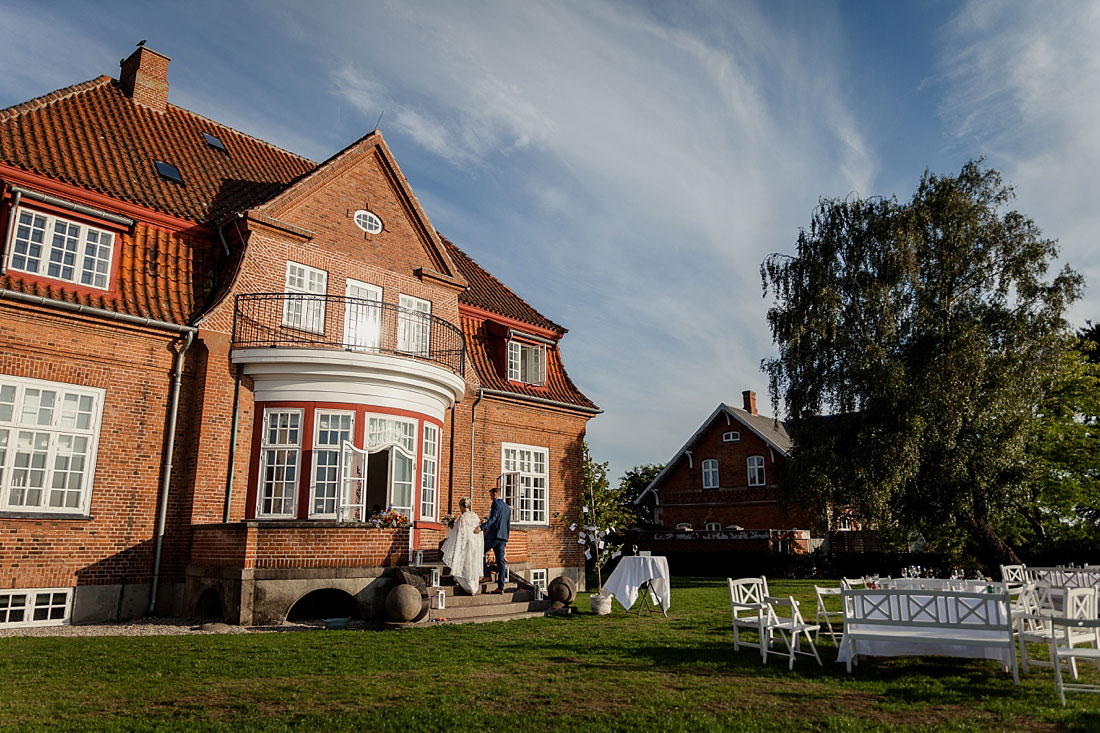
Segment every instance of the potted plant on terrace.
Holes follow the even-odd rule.
[[[596,574],[597,592],[590,596],[591,609],[599,615],[607,615],[611,609],[611,595],[604,593],[602,585],[602,573],[606,564],[621,554],[622,543],[612,543],[611,538],[617,528],[624,528],[630,523],[631,515],[623,506],[624,497],[622,487],[611,489],[607,477],[608,462],[596,463],[591,458],[587,441],[583,445],[583,481],[584,503],[579,517],[569,527],[577,533],[578,543],[584,546],[586,561],[591,561]]]

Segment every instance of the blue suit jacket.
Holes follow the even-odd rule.
[[[487,550],[498,542],[507,541],[509,537],[511,509],[506,502],[498,498],[492,502],[488,517],[481,525],[482,531],[485,535],[484,543]]]

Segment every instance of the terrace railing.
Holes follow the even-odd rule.
[[[300,348],[337,349],[356,352],[390,354],[434,363],[464,377],[465,341],[459,326],[430,313],[405,309],[394,304],[354,297],[292,293],[253,293],[236,295],[232,345],[236,348],[291,347]]]

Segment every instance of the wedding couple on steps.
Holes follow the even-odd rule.
[[[477,514],[471,510],[466,499],[459,500],[459,513],[442,546],[444,564],[448,566],[457,584],[470,595],[478,593],[482,582],[489,582],[489,567],[485,560],[486,552],[492,549],[497,569],[497,589],[490,592],[502,595],[507,571],[505,552],[510,526],[510,507],[500,497],[500,489],[495,487],[490,490],[491,505],[488,518],[482,523]]]

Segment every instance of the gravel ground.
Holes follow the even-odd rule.
[[[65,637],[194,635],[223,633],[234,634],[295,632],[323,630],[323,622],[290,623],[280,626],[258,627],[246,627],[223,624],[211,624],[180,618],[154,618],[104,624],[27,627],[12,628],[0,630],[0,638],[11,637]],[[353,621],[349,628],[360,628],[364,624]]]

